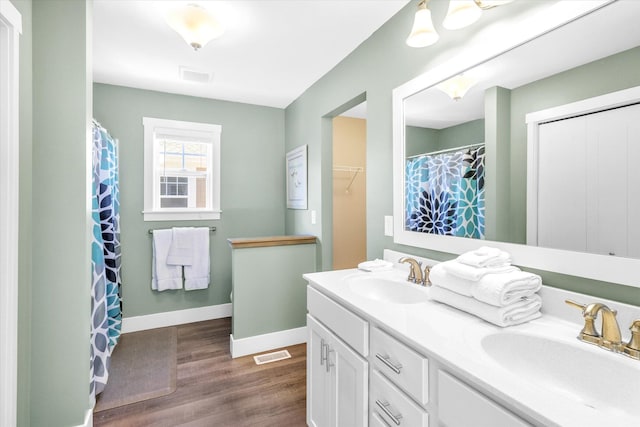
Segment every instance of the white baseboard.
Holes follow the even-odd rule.
[[[307,342],[307,326],[298,328],[238,339],[234,339],[233,334],[230,335],[230,346],[232,358],[234,358],[298,344]]]
[[[126,333],[177,325],[215,319],[226,317],[231,317],[232,311],[232,303],[217,305],[159,313],[141,316],[127,317],[123,318],[122,323],[122,333]]]
[[[93,427],[93,408],[89,409],[88,409],[85,415],[85,419],[83,424],[76,427]]]

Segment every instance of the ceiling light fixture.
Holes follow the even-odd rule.
[[[445,18],[442,24],[444,28],[452,30],[463,28],[477,21],[480,17],[483,10],[490,9],[505,4],[510,3],[515,0],[450,0],[449,7]],[[431,12],[427,7],[429,0],[419,0],[418,7],[411,32],[405,43],[411,47],[425,47],[438,42],[439,36],[435,29],[431,16]]]
[[[196,4],[188,4],[169,11],[166,16],[166,21],[170,27],[176,31],[187,43],[197,51],[213,39],[221,36],[224,32],[224,27],[208,10],[203,7]]]
[[[436,87],[448,95],[452,99],[456,101],[460,100],[477,81],[471,77],[460,74],[445,81],[437,85]]]
[[[420,0],[418,6],[418,10],[415,14],[413,26],[410,34],[406,40],[406,44],[411,47],[425,47],[436,43],[439,38],[439,36],[434,27],[431,16],[431,12],[427,7],[428,0]]]

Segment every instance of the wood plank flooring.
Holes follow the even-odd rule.
[[[177,387],[175,392],[169,395],[100,412],[94,414],[94,426],[144,426],[163,427],[186,426],[190,427],[221,426],[306,426],[306,344],[286,347],[293,358],[256,366],[252,356],[232,359],[229,350],[229,337],[231,330],[231,318],[224,318],[178,326]]]

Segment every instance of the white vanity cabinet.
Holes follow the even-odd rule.
[[[307,317],[308,338],[307,347],[307,425],[317,427],[364,427],[368,425],[367,394],[369,381],[368,374],[368,364],[362,353],[358,353],[347,344],[351,344],[363,351],[362,343],[368,343],[368,323],[310,287],[308,293],[308,305],[309,313]],[[351,337],[352,342],[342,340],[345,335]]]
[[[528,423],[497,403],[490,397],[451,374],[446,361],[434,356],[427,357],[423,351],[409,345],[405,338],[389,330],[386,325],[374,316],[365,319],[309,285],[307,295],[308,314],[307,371],[307,424],[314,427],[335,426],[356,427],[360,426],[385,427],[403,426],[414,427],[444,426],[453,427],[532,427]]]

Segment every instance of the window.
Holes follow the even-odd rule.
[[[178,220],[220,219],[220,142],[221,126],[217,125],[150,118],[144,117],[143,122],[144,127],[145,173],[145,205],[143,213],[145,221]]]

